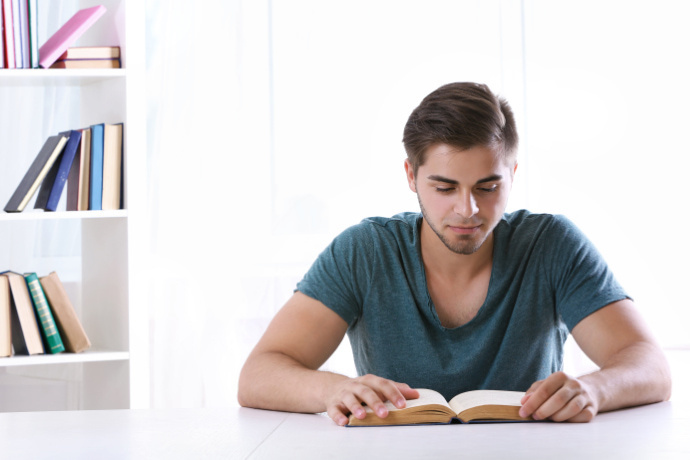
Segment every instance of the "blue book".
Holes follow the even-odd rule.
[[[104,124],[96,124],[91,127],[91,161],[90,182],[89,205],[89,210],[102,210],[103,176]]]
[[[41,185],[34,209],[43,209],[46,211],[56,211],[64,187],[78,148],[81,137],[81,132],[73,130],[69,132],[59,133],[64,136],[68,136],[68,140],[62,153],[59,161],[56,161]]]

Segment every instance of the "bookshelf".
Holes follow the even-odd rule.
[[[99,123],[124,123],[124,209],[116,211],[64,211],[64,195],[57,212],[50,213],[32,209],[34,198],[22,213],[11,214],[0,212],[0,270],[33,271],[42,276],[54,270],[58,272],[92,343],[91,350],[77,354],[65,353],[54,355],[15,356],[0,359],[0,411],[104,409],[144,408],[149,406],[148,317],[146,286],[146,187],[145,4],[134,0],[38,0],[39,38],[40,44],[78,9],[103,4],[108,10],[74,45],[120,45],[122,69],[0,69],[0,198],[4,206],[47,137],[58,132]]]

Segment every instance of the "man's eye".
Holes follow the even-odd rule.
[[[497,191],[498,187],[496,186],[492,186],[494,187],[490,187],[480,188],[478,189],[479,191],[489,193]]]
[[[448,193],[452,191],[453,190],[452,188],[448,188],[436,187],[436,191],[440,193]]]

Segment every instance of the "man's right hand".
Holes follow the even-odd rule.
[[[343,426],[348,423],[350,413],[359,419],[365,418],[366,412],[363,406],[365,405],[371,408],[378,417],[384,418],[389,414],[384,402],[389,401],[396,407],[400,409],[406,407],[406,399],[415,399],[419,397],[418,391],[411,388],[406,384],[397,382],[369,374],[360,377],[343,380],[334,385],[332,395],[326,401],[327,412],[329,416],[336,424]]]

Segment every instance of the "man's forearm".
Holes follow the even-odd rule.
[[[308,369],[292,358],[284,354],[276,352],[267,352],[249,358],[242,370],[239,381],[238,400],[241,406],[294,412],[315,413],[326,411],[326,391],[334,385],[349,378],[345,376],[325,371]]]
[[[633,406],[657,402],[669,399],[671,394],[671,377],[669,365],[661,349],[655,344],[641,342],[625,348],[614,355],[599,370],[584,376],[580,379],[595,389],[599,407],[597,411],[602,412]]]

